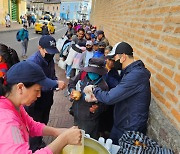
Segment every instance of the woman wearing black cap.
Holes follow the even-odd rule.
[[[106,106],[98,102],[94,102],[90,103],[90,104],[86,102],[87,96],[84,95],[83,91],[84,87],[90,84],[96,85],[96,86],[100,87],[105,90],[108,90],[108,87],[106,83],[102,77],[104,75],[108,72],[107,71],[105,67],[104,60],[99,58],[91,58],[89,61],[89,65],[83,69],[83,72],[80,72],[78,75],[71,79],[69,81],[68,89],[71,94],[70,96],[73,102],[72,108],[71,108],[70,112],[74,117],[74,125],[78,125],[77,126],[82,129],[93,138],[98,139],[99,120],[101,113],[105,110]],[[79,81],[80,83],[80,92],[77,97],[76,85]]]

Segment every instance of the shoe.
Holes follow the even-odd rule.
[[[68,76],[65,78],[70,79],[70,77]]]

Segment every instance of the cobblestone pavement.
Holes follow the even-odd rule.
[[[64,93],[66,92],[66,89],[62,91],[55,92],[54,98],[54,102],[52,107],[51,107],[49,123],[48,124],[49,126],[58,127],[65,127],[67,128],[73,126],[73,118],[68,112],[69,107],[71,106],[71,102],[68,99],[68,97],[65,97]],[[65,77],[65,72],[56,65],[56,74],[59,79],[65,81],[67,84],[68,82],[68,81]],[[48,144],[53,140],[53,137],[44,137],[44,141]]]

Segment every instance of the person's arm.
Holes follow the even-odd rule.
[[[56,128],[48,126],[45,126],[43,129],[42,136],[52,136],[56,137],[63,133],[63,132],[67,130],[67,128]]]
[[[79,74],[69,80],[68,89],[69,92],[73,92],[71,91],[76,89],[76,85],[79,80],[80,80],[81,72]]]
[[[61,151],[65,146],[69,144],[72,145],[79,145],[83,144],[81,142],[82,135],[81,134],[81,130],[76,127],[73,126],[72,128],[68,129],[65,131],[60,135],[51,143],[47,146],[48,148],[52,150],[53,153],[57,153]]]
[[[79,53],[80,53],[84,52],[74,44],[72,44],[72,49]]]
[[[127,74],[126,77],[124,77],[116,87],[111,89],[110,91],[103,91],[99,88],[95,88],[93,91],[93,92],[95,96],[98,101],[109,105],[114,104],[127,98],[131,96],[140,91],[142,91],[143,85],[142,87],[143,82],[144,82],[141,74],[135,73],[134,73],[132,77],[132,74]]]

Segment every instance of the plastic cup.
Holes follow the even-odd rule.
[[[105,142],[105,139],[103,137],[99,137],[98,142],[102,145],[104,146]]]
[[[63,154],[84,154],[84,138],[85,132],[86,131],[82,130],[81,129],[82,137],[81,141],[82,145],[69,145],[65,146],[63,150]]]

